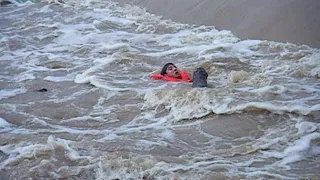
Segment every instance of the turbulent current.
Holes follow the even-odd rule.
[[[145,9],[104,0],[43,0],[39,2],[13,2],[0,8],[0,179],[147,179],[188,179],[192,180],[213,179],[320,179],[320,50],[303,45],[257,40],[241,40],[226,30],[216,30],[214,26],[199,26],[176,23],[148,13]],[[191,74],[198,67],[204,67],[208,73],[208,88],[192,88],[190,83],[174,83],[149,79],[150,75],[159,72],[164,64],[170,61]]]

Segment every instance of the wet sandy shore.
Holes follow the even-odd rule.
[[[157,15],[161,15],[165,18],[169,18],[175,21],[185,23],[201,25],[213,25],[218,29],[223,29],[230,30],[237,36],[243,39],[262,39],[280,42],[288,42],[298,44],[304,44],[313,47],[320,48],[320,37],[318,33],[320,32],[320,7],[320,1],[314,0],[254,0],[117,0],[117,2],[124,2],[146,7],[146,10]]]

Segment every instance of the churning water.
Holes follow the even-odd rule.
[[[106,0],[44,0],[36,3],[16,3],[0,7],[0,179],[214,179],[279,179],[320,178],[320,66],[320,50],[294,44],[255,40],[241,40],[227,30],[218,31],[212,26],[194,26],[176,23],[148,13],[143,9],[128,5],[122,5]],[[171,83],[149,79],[150,75],[159,71],[166,62],[171,62],[191,73],[198,67],[204,67],[207,71],[209,88],[193,88],[187,83]]]

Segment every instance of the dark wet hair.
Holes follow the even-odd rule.
[[[167,65],[166,63],[162,69],[160,74],[163,75],[167,74],[166,73],[166,71],[169,65],[170,66],[171,65],[176,66],[172,63],[167,63]]]

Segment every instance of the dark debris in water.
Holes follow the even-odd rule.
[[[45,92],[49,91],[45,88],[43,88],[35,91],[39,92]]]
[[[12,2],[4,0],[5,1],[2,1],[0,0],[0,4],[1,6],[5,6],[11,4],[12,4]]]

